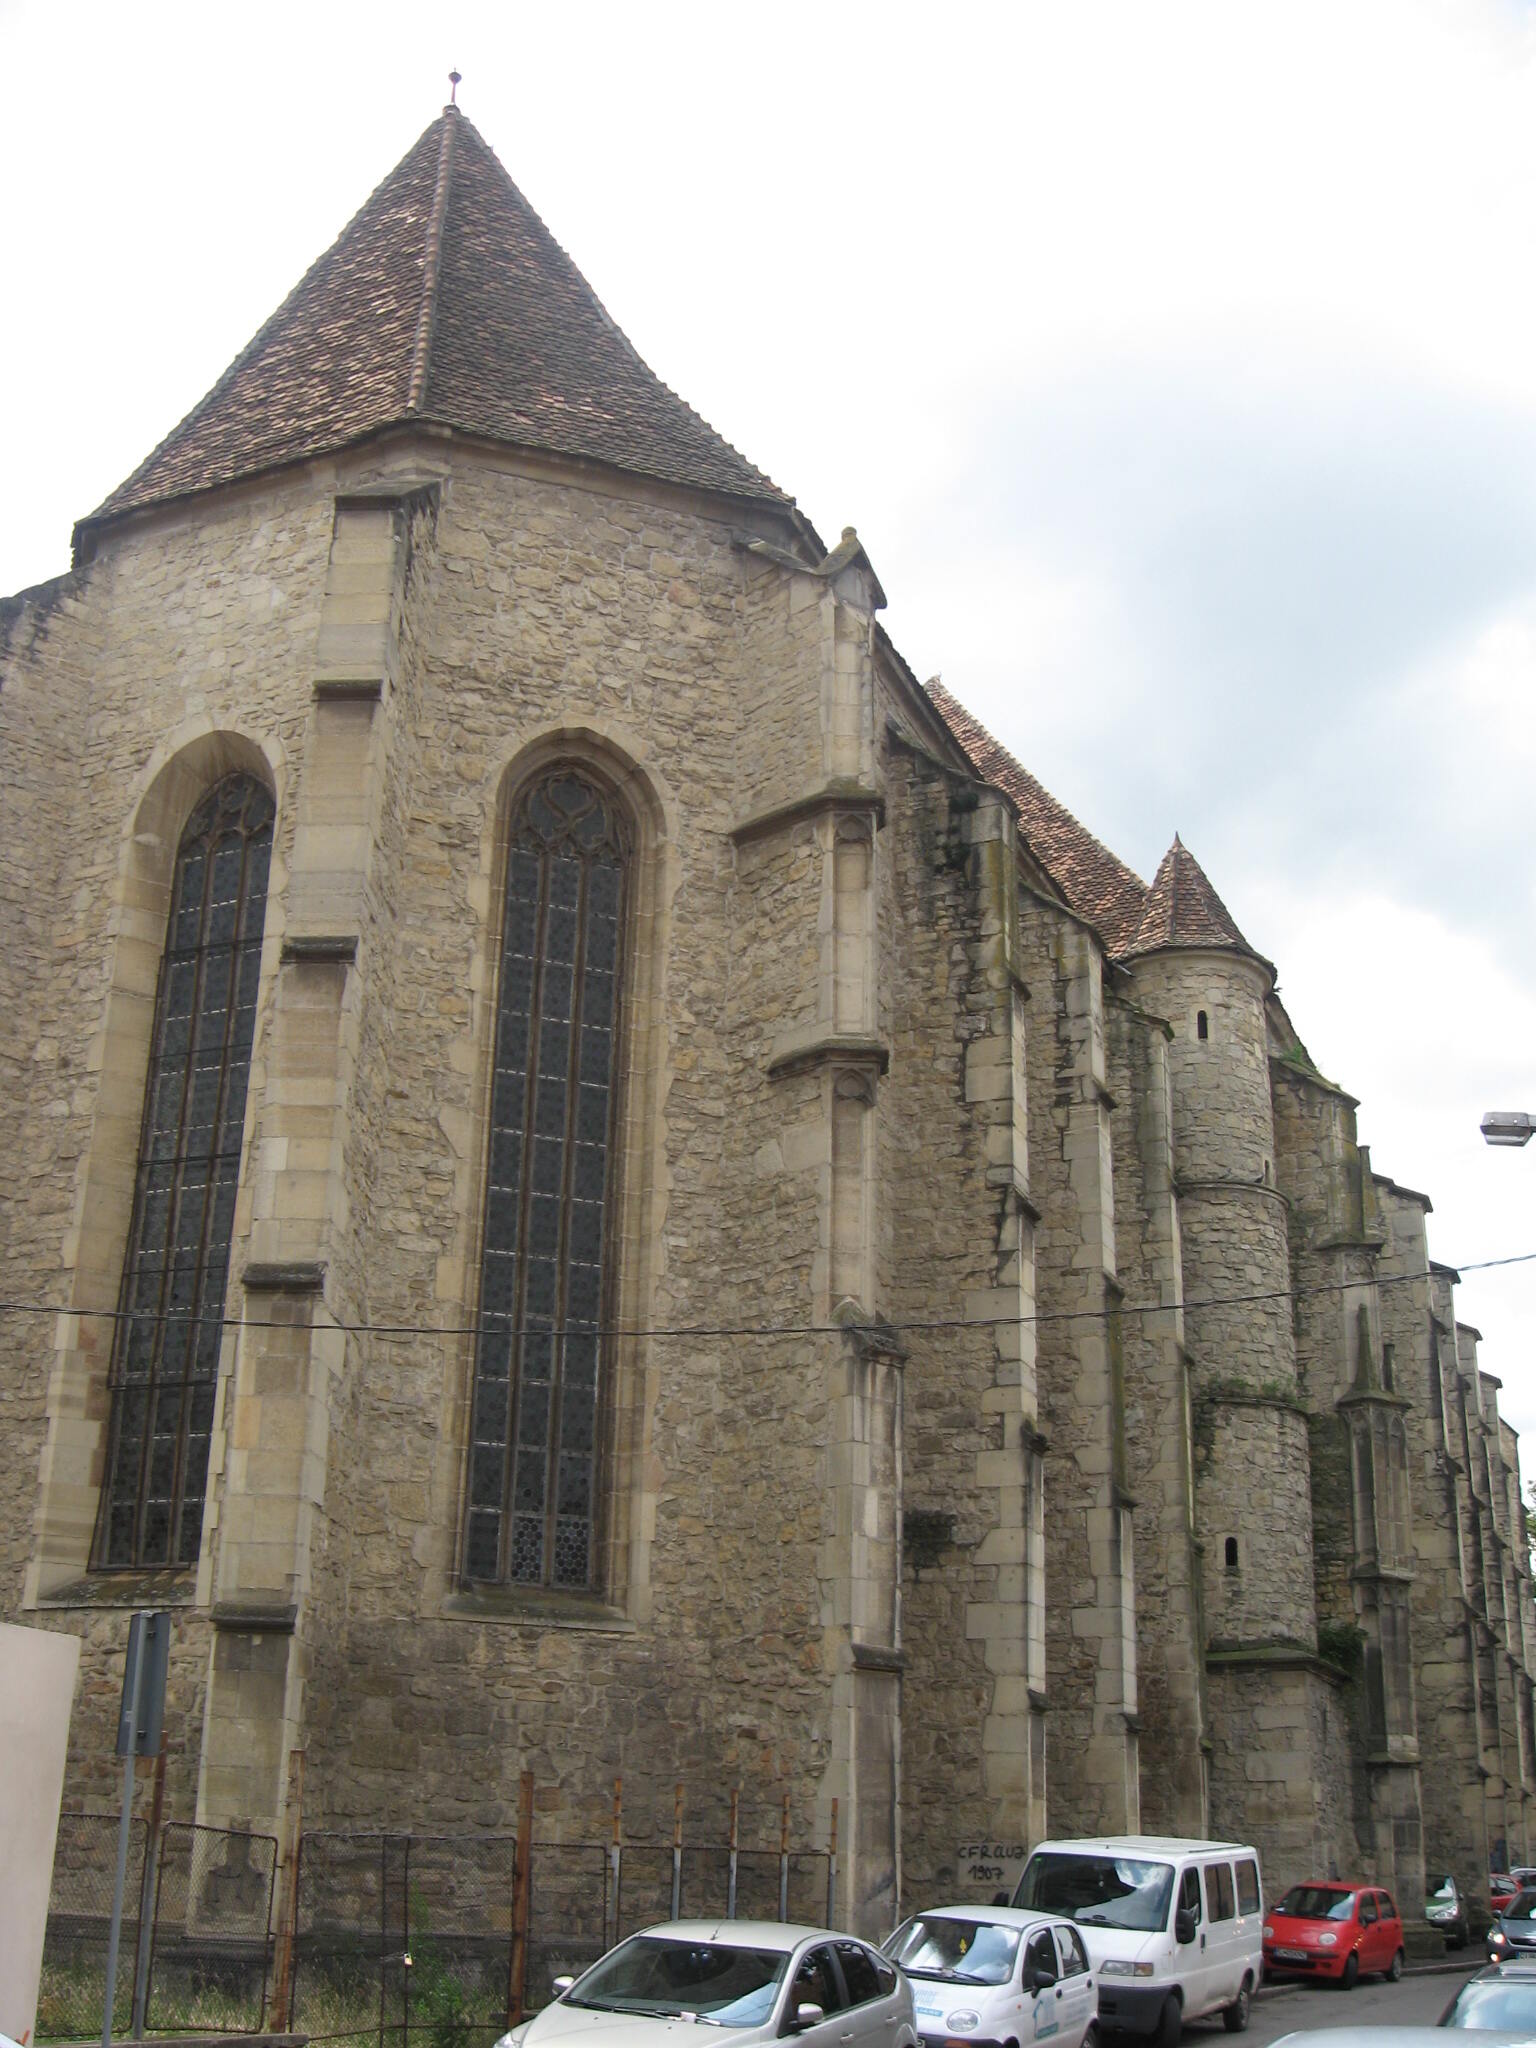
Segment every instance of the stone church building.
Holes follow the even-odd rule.
[[[851,527],[830,550],[793,503],[645,367],[462,113],[447,108],[199,404],[75,533],[72,571],[0,607],[0,1433],[0,1613],[83,1637],[70,1796],[105,1805],[128,1610],[171,1609],[170,1798],[182,1817],[279,1825],[302,1748],[307,1822],[443,1831],[509,1828],[521,1770],[536,1774],[541,1835],[599,1841],[616,1773],[634,1826],[664,1833],[679,1780],[702,1816],[726,1788],[824,1842],[838,1801],[840,1918],[878,1933],[909,1903],[970,1887],[961,1847],[1121,1829],[1232,1836],[1259,1845],[1269,1888],[1330,1871],[1394,1882],[1413,1911],[1429,1866],[1478,1892],[1489,1867],[1532,1856],[1534,1618],[1515,1440],[1425,1233],[1429,1201],[1372,1165],[1348,1093],[1317,1071],[1275,992],[1275,972],[1177,838],[1149,886],[1109,853],[936,683],[920,683],[880,627],[881,582]]]

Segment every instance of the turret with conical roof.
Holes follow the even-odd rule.
[[[1251,1710],[1261,1701],[1306,1751],[1317,1708],[1303,1664],[1284,1676],[1273,1660],[1304,1658],[1316,1639],[1308,1428],[1298,1400],[1286,1204],[1276,1184],[1266,1014],[1274,970],[1248,941],[1191,851],[1177,837],[1161,863],[1124,956],[1140,1002],[1167,1020],[1185,1311],[1196,1454],[1197,1517],[1203,1536],[1203,1595],[1216,1747],[1211,1766],[1211,1826],[1218,1833],[1238,1820],[1247,1801]],[[1280,1794],[1275,1837],[1304,1862],[1321,1836],[1313,1788]]]

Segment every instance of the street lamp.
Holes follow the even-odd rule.
[[[1490,1145],[1508,1147],[1522,1147],[1528,1142],[1536,1128],[1536,1118],[1529,1113],[1516,1111],[1489,1111],[1484,1115],[1480,1127],[1484,1139]]]

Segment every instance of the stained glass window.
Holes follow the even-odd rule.
[[[107,1471],[98,1517],[95,1560],[100,1568],[178,1567],[195,1563],[198,1553],[252,1043],[273,824],[273,800],[257,781],[237,773],[216,784],[193,812],[178,848],[166,942],[160,967],[133,1208],[109,1378],[111,1395]]]
[[[526,790],[513,816],[507,863],[464,1552],[464,1576],[469,1580],[589,1591],[597,1584],[598,1473],[609,1243],[617,1030],[628,839],[614,800],[576,768],[562,766]]]

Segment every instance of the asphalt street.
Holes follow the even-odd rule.
[[[1350,1992],[1319,1983],[1267,1986],[1254,2005],[1249,2030],[1242,2036],[1228,2037],[1220,2020],[1186,2026],[1183,2039],[1194,2048],[1216,2048],[1216,2042],[1241,2042],[1245,2048],[1266,2048],[1285,2034],[1343,2025],[1372,2024],[1433,2024],[1465,1978],[1484,1961],[1480,1948],[1452,1966],[1408,1973],[1398,1984],[1364,1979]]]

